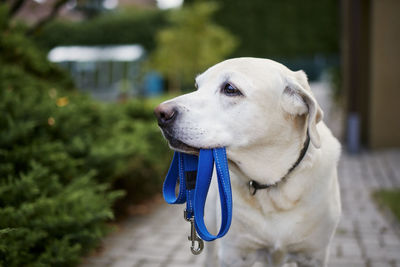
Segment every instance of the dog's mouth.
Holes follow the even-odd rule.
[[[164,136],[167,140],[171,148],[176,151],[185,153],[190,154],[198,155],[199,153],[200,148],[198,148],[191,146],[176,138],[172,135],[166,131],[162,130]]]

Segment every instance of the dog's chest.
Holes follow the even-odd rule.
[[[239,237],[242,243],[249,247],[267,247],[273,249],[282,249],[286,250],[294,245],[301,243],[309,237],[318,225],[320,219],[318,214],[304,204],[298,199],[292,199],[282,194],[267,192],[267,190],[257,192],[256,196],[252,196],[247,192],[234,190],[234,212],[232,226],[233,230]]]
[[[251,235],[250,239],[254,237],[255,243],[266,244],[269,246],[277,247],[284,246],[300,242],[305,239],[312,230],[317,221],[313,219],[313,216],[302,210],[295,210],[275,212],[273,207],[269,207],[266,212],[258,209],[253,209],[246,205],[236,204],[233,221],[233,226],[238,228],[240,232],[246,232]]]

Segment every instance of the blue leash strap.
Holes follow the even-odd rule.
[[[175,152],[167,175],[163,185],[163,194],[165,201],[169,204],[181,204],[186,202],[186,196],[185,192],[186,188],[186,185],[183,172],[183,158],[181,154],[177,152]],[[179,187],[178,196],[175,196],[175,188],[178,181],[179,181]]]
[[[201,238],[206,241],[212,241],[223,236],[228,232],[232,218],[232,197],[230,179],[227,161],[225,148],[216,148],[212,150],[200,150],[199,160],[199,164],[194,204],[195,210],[195,218],[196,230]],[[217,235],[210,234],[205,225],[204,220],[204,208],[209,188],[211,182],[214,160],[217,172],[218,183],[220,195],[221,212],[222,218],[220,229]]]
[[[186,203],[185,219],[192,222],[192,232],[188,239],[192,241],[192,253],[199,254],[201,249],[196,253],[193,249],[193,241],[197,241],[195,230],[203,240],[211,241],[224,236],[228,232],[232,218],[232,197],[229,172],[225,148],[216,148],[214,149],[201,149],[199,157],[179,152],[175,152],[171,165],[164,183],[163,190],[164,199],[170,204],[179,204]],[[205,225],[204,220],[204,208],[213,173],[214,161],[216,167],[220,198],[222,219],[220,229],[217,235],[210,234]],[[178,196],[176,196],[175,190],[178,180],[179,184]]]
[[[186,202],[187,206],[188,218],[193,215],[193,208],[194,190],[195,188],[193,183],[195,182],[197,172],[198,158],[197,156],[176,152],[175,151],[172,162],[163,186],[163,192],[164,198],[168,204],[182,204]],[[179,188],[177,197],[175,194],[175,188],[178,182],[179,180]],[[187,184],[187,180],[189,180],[190,185]],[[193,175],[195,176],[193,179]]]

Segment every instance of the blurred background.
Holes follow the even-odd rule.
[[[0,0],[0,266],[73,266],[81,262],[83,256],[95,252],[95,258],[101,254],[102,239],[112,232],[121,232],[127,222],[157,213],[161,202],[161,186],[172,155],[157,126],[153,113],[154,107],[164,100],[194,89],[194,77],[212,65],[227,58],[245,56],[269,58],[281,62],[293,70],[303,69],[307,74],[312,88],[325,112],[325,121],[344,146],[344,162],[363,160],[371,155],[378,158],[378,172],[371,171],[379,185],[367,190],[368,198],[372,193],[379,209],[400,218],[399,167],[400,126],[398,101],[400,97],[400,73],[397,64],[400,60],[400,0],[254,0],[250,1],[218,0],[209,1],[187,0]],[[109,266],[114,260],[94,261],[93,266]],[[166,263],[161,260],[155,266],[175,266],[167,256],[163,257],[168,259]],[[364,176],[350,166],[348,176]],[[137,257],[125,266],[145,266],[147,259],[136,264],[132,263]],[[381,175],[392,181],[380,187]],[[357,266],[353,261],[339,266]],[[361,248],[359,257],[369,256]],[[142,226],[132,223],[133,228]]]

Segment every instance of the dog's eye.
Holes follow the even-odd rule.
[[[222,90],[225,95],[230,96],[239,96],[243,94],[239,91],[239,90],[229,83],[224,84]]]

